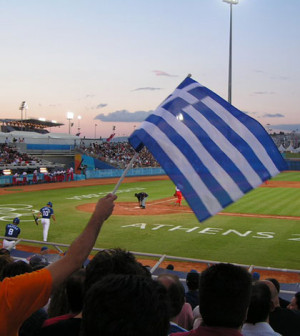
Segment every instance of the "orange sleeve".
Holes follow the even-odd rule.
[[[30,273],[23,274],[12,278],[5,278],[2,283],[0,281],[0,335],[15,335],[22,323],[34,312],[45,305],[50,297],[52,286],[52,276],[48,269],[44,268],[44,269]]]

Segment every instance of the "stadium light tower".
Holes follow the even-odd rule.
[[[96,138],[97,133],[96,135],[96,129],[98,125],[96,123],[95,125],[95,131],[94,136],[95,140]]]
[[[69,122],[69,124],[68,133],[71,134],[71,120],[73,120],[74,114],[73,112],[67,112],[67,119]]]
[[[78,133],[80,130],[80,121],[82,118],[82,116],[78,115],[77,120],[78,118]]]
[[[239,0],[223,0],[223,2],[225,2],[229,4],[230,6],[230,26],[229,45],[229,62],[228,81],[228,101],[231,105],[232,99],[232,5],[238,4],[239,2]]]
[[[23,101],[20,106],[19,109],[21,112],[21,130],[23,130],[23,112],[25,109],[25,120],[27,116],[26,115],[26,110],[28,109],[28,105],[27,105],[26,101]]]

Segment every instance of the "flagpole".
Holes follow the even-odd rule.
[[[138,155],[138,152],[135,152],[135,153],[128,165],[124,171],[118,182],[115,187],[113,191],[112,190],[112,194],[115,194],[117,191],[119,187],[126,175],[129,169],[132,167],[133,163],[136,159]]]

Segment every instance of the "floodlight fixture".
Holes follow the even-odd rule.
[[[72,112],[67,112],[67,119],[69,122],[69,131],[68,129],[69,133],[68,131],[69,135],[71,132],[71,121],[74,117],[74,113]]]
[[[68,120],[72,120],[74,116],[74,113],[72,112],[67,112],[67,118]]]
[[[3,171],[3,175],[8,176],[6,175],[11,175],[12,173],[10,169],[4,169]]]
[[[222,1],[230,4],[238,4],[239,2],[239,0],[224,0]]]

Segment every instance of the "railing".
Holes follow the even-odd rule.
[[[136,256],[154,258],[158,259],[157,263],[150,269],[152,274],[165,260],[172,261],[177,261],[190,262],[204,264],[209,267],[211,265],[220,263],[221,262],[210,260],[205,260],[190,258],[181,257],[175,256],[150,253],[139,252],[133,251],[129,251]],[[40,245],[44,246],[46,245],[51,246],[55,249],[60,253],[64,253],[61,247],[69,248],[70,244],[57,243],[53,242],[46,242],[35,240],[31,240],[20,238],[9,238],[16,241],[16,245],[20,243],[31,243]],[[284,269],[269,267],[265,267],[253,265],[237,264],[236,262],[235,265],[247,268],[250,273],[255,267],[255,269],[280,272],[293,273],[299,274],[300,270],[288,269]],[[97,248],[93,247],[92,251],[101,251],[106,249],[101,248]],[[0,236],[0,239],[5,239],[5,236]]]

